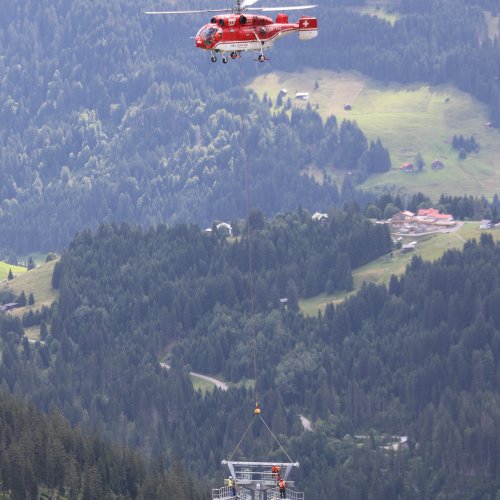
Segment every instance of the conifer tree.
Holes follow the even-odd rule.
[[[48,335],[48,329],[45,320],[42,320],[40,324],[40,339],[44,342]]]

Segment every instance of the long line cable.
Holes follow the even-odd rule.
[[[286,455],[290,462],[294,462],[292,460],[280,442],[264,420],[260,414],[259,416],[260,418],[263,423],[276,442],[277,442],[279,446],[284,453]]]
[[[259,400],[258,394],[257,373],[257,356],[256,331],[255,308],[253,285],[252,239],[253,235],[250,218],[250,195],[248,169],[248,154],[246,140],[246,127],[244,117],[244,110],[245,102],[243,65],[239,63],[240,73],[241,107],[242,133],[244,175],[246,198],[247,224],[248,259],[249,263],[249,287],[251,307],[251,322],[253,338],[253,360],[255,387],[255,391],[256,405]]]
[[[233,452],[230,456],[228,460],[229,461],[231,461],[233,457],[239,448],[241,444],[246,436],[246,435],[252,426],[253,422],[254,422],[254,418],[253,416],[248,426],[240,440],[236,446]]]
[[[260,418],[265,427],[270,434],[273,438],[291,463],[294,462],[293,461],[280,442],[277,437],[272,431],[265,421],[260,413],[255,413],[237,445],[236,446],[233,452],[227,461],[231,461],[233,457],[236,453],[246,436],[248,432],[252,426],[255,421],[256,417]]]
[[[249,431],[258,416],[268,431],[292,464],[292,460],[282,445],[265,421],[260,413],[257,380],[257,354],[255,308],[253,285],[252,239],[253,235],[250,219],[250,206],[251,208],[248,169],[248,154],[246,140],[246,127],[244,117],[244,107],[245,103],[244,99],[245,95],[244,90],[244,78],[242,64],[240,66],[241,113],[242,127],[242,143],[245,188],[246,198],[247,223],[248,258],[249,260],[249,285],[251,308],[251,319],[253,342],[253,360],[254,370],[255,388],[256,408],[253,416],[243,435],[230,456],[229,461],[233,458]]]

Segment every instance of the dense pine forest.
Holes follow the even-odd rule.
[[[211,64],[206,55],[194,48],[189,38],[206,19],[177,16],[173,19],[144,16],[143,11],[151,7],[150,2],[131,0],[55,2],[29,0],[23,3],[7,2],[0,21],[1,77],[0,88],[0,230],[3,236],[0,248],[5,256],[37,251],[62,250],[78,230],[107,221],[140,223],[146,226],[164,222],[193,222],[203,225],[244,216],[244,150],[248,155],[253,203],[269,215],[296,209],[299,203],[311,211],[324,211],[352,199],[366,205],[366,196],[343,190],[327,177],[323,185],[307,175],[311,166],[321,169],[332,166],[342,172],[355,172],[354,182],[390,168],[389,152],[377,141],[370,145],[355,123],[322,122],[316,110],[289,113],[286,102],[280,107],[241,91],[242,79],[275,69],[295,71],[305,66],[332,69],[357,69],[377,79],[405,82],[423,81],[435,84],[451,82],[490,105],[492,123],[498,123],[500,93],[496,76],[500,72],[498,42],[489,40],[482,10],[495,8],[487,2],[455,0],[413,2],[405,0],[395,7],[400,16],[393,25],[382,19],[361,15],[341,8],[365,3],[356,0],[323,2],[317,14],[321,17],[321,37],[307,45],[291,39],[277,46],[278,55],[271,68],[256,66],[250,57],[226,67]],[[200,8],[196,0],[183,3],[184,8]]]
[[[372,225],[352,209],[332,214],[327,224],[314,223],[305,211],[270,220],[255,212],[251,218],[254,238],[258,372],[257,386],[267,421],[302,465],[298,479],[310,498],[494,498],[498,488],[500,403],[497,388],[500,375],[500,322],[498,318],[500,246],[484,235],[479,242],[468,242],[462,252],[450,251],[433,265],[415,257],[401,278],[393,277],[389,287],[369,285],[337,307],[330,306],[315,318],[306,318],[296,310],[295,299],[320,291],[331,281],[344,289],[349,287],[349,276],[342,272],[390,250],[390,241],[384,225]],[[245,239],[205,233],[193,226],[144,230],[124,225],[81,232],[64,254],[52,281],[62,294],[58,305],[52,311],[47,337],[35,345],[23,340],[21,322],[5,317],[1,323],[3,349],[0,376],[5,389],[31,397],[41,409],[60,408],[72,424],[79,423],[83,429],[99,429],[116,442],[137,447],[152,458],[161,456],[171,464],[180,455],[188,468],[207,488],[221,477],[218,462],[232,450],[246,427],[254,398],[252,383],[203,395],[194,391],[186,373],[192,369],[220,375],[236,384],[252,378],[252,350]],[[259,428],[241,452],[241,457],[280,457],[280,452]],[[407,447],[389,451],[392,436],[408,436]],[[314,423],[314,433],[303,431],[297,415],[306,414]],[[157,362],[167,355],[173,368],[167,371]],[[284,309],[278,298],[288,296],[290,306]]]
[[[381,81],[398,81],[404,83],[421,81],[436,84],[450,82],[489,105],[492,121],[500,126],[500,84],[498,77],[500,70],[500,54],[498,37],[493,40],[489,37],[483,9],[498,15],[499,5],[493,0],[402,0],[394,2],[393,11],[399,16],[393,25],[384,19],[338,9],[344,7],[365,5],[366,1],[352,0],[339,0],[326,3],[321,15],[322,25],[322,39],[315,42],[317,48],[308,59],[308,65],[338,69],[356,69]],[[280,58],[279,64],[283,69],[293,70],[294,61],[291,53],[287,58]],[[321,50],[321,44],[328,44],[328,50]]]
[[[145,16],[146,2],[116,1],[110,2],[62,2],[57,6],[37,1],[9,5],[0,21],[0,47],[4,48],[0,71],[5,75],[0,86],[2,128],[0,132],[0,226],[3,250],[21,253],[33,250],[62,250],[78,230],[105,221],[129,221],[146,225],[184,221],[203,224],[245,216],[244,187],[245,163],[251,166],[253,203],[267,213],[296,209],[299,202],[312,210],[325,210],[344,201],[337,185],[328,179],[322,186],[307,175],[307,167],[339,163],[345,171],[359,167],[366,174],[391,167],[382,143],[370,144],[354,122],[337,123],[334,117],[324,124],[315,110],[286,112],[284,104],[276,115],[265,103],[240,89],[239,69],[234,65],[223,74],[219,67],[211,67],[206,57],[184,42],[203,20],[178,19],[176,23]],[[241,61],[242,72],[255,73],[253,61]]]
[[[310,500],[500,499],[500,245],[486,234],[430,264],[415,256],[402,276],[392,276],[388,286],[368,285],[310,318],[301,314],[298,301],[325,293],[346,296],[353,288],[353,270],[395,250],[387,225],[373,222],[400,211],[434,205],[424,193],[379,197],[356,188],[357,183],[391,168],[390,153],[380,140],[369,141],[355,122],[323,119],[315,107],[294,108],[288,99],[259,98],[243,88],[248,79],[275,70],[299,71],[303,68],[357,70],[380,81],[450,83],[488,105],[492,127],[500,127],[500,54],[498,38],[490,38],[485,13],[498,20],[498,0],[398,0],[388,7],[394,19],[359,14],[353,7],[367,6],[366,0],[327,0],[317,8],[321,36],[306,45],[290,38],[273,48],[272,66],[255,64],[251,57],[214,65],[190,40],[206,18],[145,16],[154,5],[145,0],[29,0],[3,2],[0,26],[0,258],[11,258],[34,251],[60,251],[51,284],[61,294],[58,302],[21,318],[0,314],[0,496],[15,499],[48,497],[64,499],[205,499],[226,473],[219,463],[235,448],[250,419],[257,395],[268,423],[300,468],[294,479]],[[466,193],[462,196],[442,195],[435,206],[459,219],[499,219],[500,201]],[[238,451],[238,459],[284,460],[284,456],[259,422]],[[225,379],[230,390],[196,391],[189,374],[192,370]],[[182,9],[230,7],[215,0],[186,0]],[[24,328],[40,327],[40,339],[28,341]],[[469,138],[456,137],[457,147],[480,147]],[[299,415],[311,420],[313,432],[303,428]],[[317,211],[329,214],[321,222],[311,217]],[[217,225],[231,221],[232,234]],[[13,294],[4,294],[1,303],[14,301]]]
[[[24,404],[19,398],[11,399],[3,391],[0,395],[0,489],[6,496],[1,497],[16,500],[47,498],[61,500],[134,499],[155,500],[161,498],[173,498],[185,500],[208,499],[207,491],[201,491],[190,477],[186,476],[181,463],[177,461],[168,472],[164,470],[161,462],[157,464],[157,472],[148,472],[145,461],[135,452],[106,443],[96,434],[87,437],[77,429],[72,429],[67,421],[55,410],[49,416],[39,411],[32,403]]]

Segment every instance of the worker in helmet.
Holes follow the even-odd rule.
[[[278,483],[280,495],[280,498],[286,498],[286,484],[284,479],[282,478],[281,478]]]
[[[229,488],[231,497],[235,497],[236,495],[236,491],[235,484],[233,480],[232,476],[228,476],[230,477],[227,480],[227,485]]]

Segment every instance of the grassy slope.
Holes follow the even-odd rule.
[[[36,268],[20,275],[14,279],[3,285],[3,289],[8,289],[18,296],[24,290],[27,300],[30,293],[33,293],[36,303],[32,306],[28,306],[14,310],[11,314],[17,316],[21,316],[31,309],[39,309],[44,305],[49,306],[58,299],[58,291],[52,288],[52,276],[54,267],[57,261],[56,260],[43,264]],[[38,339],[39,327],[32,327],[26,331],[28,337],[34,339]]]
[[[201,378],[195,376],[191,374],[190,377],[194,390],[196,391],[201,390],[202,394],[206,394],[206,392],[210,392],[214,390],[216,386],[211,382]]]
[[[500,132],[485,126],[488,116],[486,107],[469,95],[449,86],[432,87],[422,84],[404,86],[396,83],[386,84],[372,80],[355,72],[336,72],[324,70],[308,70],[301,73],[272,73],[258,77],[249,86],[260,95],[267,93],[274,102],[280,89],[287,88],[291,97],[297,92],[310,92],[310,104],[316,106],[324,119],[333,113],[339,121],[343,119],[355,120],[369,139],[381,138],[385,146],[390,149],[393,168],[387,173],[371,177],[362,187],[374,190],[390,185],[413,192],[422,191],[436,199],[443,193],[460,195],[465,193],[492,197],[495,192],[500,192]],[[467,137],[473,135],[481,146],[480,152],[461,161],[451,146],[451,138],[459,133]],[[419,151],[422,155],[427,165],[421,173],[405,174],[399,170],[400,163],[413,160]],[[445,170],[434,172],[429,168],[433,159],[441,159],[446,165]],[[343,105],[349,102],[354,108],[350,111],[344,111]],[[293,102],[297,106],[306,106],[303,102]],[[319,83],[319,89],[314,90],[315,82]],[[343,172],[337,172],[338,177],[343,177]]]
[[[215,384],[205,379],[203,379],[192,374],[190,374],[190,378],[193,385],[194,391],[200,390],[204,395],[207,391],[211,392],[216,388]],[[237,383],[233,383],[227,382],[230,387],[241,387],[245,386],[249,390],[255,388],[255,380],[250,380],[245,379]],[[223,377],[217,376],[216,378],[219,380],[224,381]]]
[[[392,274],[398,275],[402,274],[413,255],[419,255],[426,260],[435,260],[442,256],[446,250],[456,248],[460,250],[468,239],[479,239],[482,232],[479,228],[479,222],[465,222],[456,232],[438,233],[431,236],[425,236],[417,237],[413,235],[406,238],[404,243],[414,240],[418,242],[414,252],[404,254],[394,251],[393,256],[387,255],[353,271],[354,285],[354,292],[360,288],[364,282],[373,283],[388,284]],[[323,294],[300,302],[300,308],[305,315],[316,315],[319,308],[323,310],[329,302],[338,303],[345,299],[349,294],[340,294],[330,295]],[[500,241],[500,229],[488,231],[496,241]]]
[[[0,262],[0,281],[6,280],[8,276],[9,272],[10,269],[15,276],[21,275],[21,274],[26,272],[27,270],[25,267],[12,265],[5,262]]]

